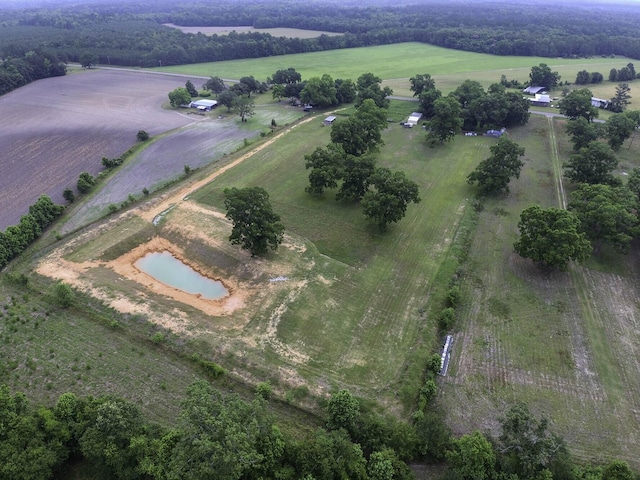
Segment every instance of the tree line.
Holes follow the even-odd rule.
[[[640,15],[635,8],[609,4],[606,16],[586,5],[572,4],[568,6],[539,4],[533,9],[524,4],[506,4],[497,9],[483,3],[475,4],[473,8],[457,2],[440,2],[427,6],[363,5],[356,7],[342,6],[329,2],[300,5],[283,2],[254,1],[244,2],[242,10],[233,2],[219,2],[215,7],[197,2],[187,8],[174,2],[156,2],[152,5],[125,5],[121,2],[75,6],[57,5],[55,9],[4,9],[0,40],[0,58],[17,58],[32,50],[45,49],[64,61],[79,61],[83,54],[91,53],[97,57],[98,63],[145,67],[249,58],[415,41],[462,50],[503,55],[582,57],[620,55],[640,59],[640,34],[636,27],[640,20]],[[257,28],[284,27],[320,30],[342,33],[336,36],[325,35],[310,39],[277,37],[257,32],[223,35],[186,34],[165,26],[163,22],[187,26],[253,26]]]
[[[36,80],[57,76],[62,76],[66,74],[66,67],[63,63],[59,61],[56,55],[42,50],[29,50],[22,55],[4,60],[0,62],[0,96]]]
[[[63,213],[65,206],[54,204],[49,196],[43,195],[34,204],[29,207],[29,213],[21,217],[18,224],[7,227],[4,231],[0,231],[0,270],[6,266],[10,261],[18,256],[30,245],[38,239],[46,228],[58,217]]]
[[[633,480],[634,473],[626,462],[615,460],[599,466],[576,466],[562,438],[552,432],[547,418],[536,416],[523,402],[512,405],[500,419],[500,434],[496,437],[478,431],[455,438],[436,414],[419,412],[410,424],[368,410],[347,390],[337,390],[329,396],[316,428],[301,437],[292,437],[279,427],[268,405],[272,390],[268,383],[258,384],[254,398],[247,399],[223,392],[200,380],[188,388],[175,424],[169,427],[148,422],[135,404],[116,397],[81,397],[73,393],[63,393],[52,407],[40,406],[32,407],[24,394],[11,392],[6,385],[0,385],[0,478],[15,480],[44,480],[64,477],[70,467],[80,462],[89,467],[95,477],[123,480],[158,480],[215,478],[219,480],[254,480],[272,478],[283,480],[328,480],[337,479],[364,480],[409,480],[414,478],[407,461],[447,462],[446,479],[481,480]]]

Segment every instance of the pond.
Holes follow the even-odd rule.
[[[182,262],[167,251],[149,253],[135,262],[135,267],[159,281],[167,285],[181,290],[187,293],[198,295],[205,299],[212,300],[216,300],[227,296],[229,292],[220,281],[216,281],[206,277],[197,272],[187,265]]]

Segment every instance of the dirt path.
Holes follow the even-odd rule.
[[[269,140],[259,145],[230,163],[216,170],[205,178],[183,186],[169,196],[156,203],[149,210],[138,210],[137,213],[143,218],[151,222],[158,216],[170,208],[183,202],[189,195],[198,190],[215,179],[215,178],[266,148],[270,146],[275,142],[298,126],[314,120],[316,117],[312,116],[297,123],[279,133]]]

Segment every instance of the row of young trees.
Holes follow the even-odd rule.
[[[55,219],[61,215],[64,210],[64,206],[53,203],[49,196],[43,195],[34,204],[29,207],[29,213],[21,217],[19,223],[15,225],[7,227],[5,231],[0,233],[0,269],[4,268],[9,262],[20,254],[43,233],[43,232]]]

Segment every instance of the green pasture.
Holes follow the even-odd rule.
[[[556,139],[561,163],[572,152],[564,134],[564,122],[534,115],[526,127],[511,130],[510,138],[526,148],[525,165],[519,180],[511,181],[511,194],[485,200],[465,271],[463,303],[460,309],[454,349],[456,358],[450,378],[445,380],[442,401],[447,406],[449,421],[457,432],[495,427],[491,422],[515,401],[525,401],[536,411],[548,415],[555,431],[563,436],[578,459],[595,461],[621,457],[637,463],[630,438],[635,438],[638,427],[629,393],[640,387],[640,376],[635,366],[638,359],[633,350],[622,346],[620,341],[637,342],[640,334],[635,324],[635,311],[640,293],[635,285],[638,251],[626,256],[607,252],[590,260],[585,267],[572,267],[569,272],[545,272],[515,254],[512,246],[517,237],[517,225],[521,211],[531,205],[559,206],[553,160],[552,139]],[[624,157],[628,167],[640,164],[637,149],[633,148]],[[574,187],[564,180],[567,192]]]
[[[308,174],[304,166],[304,156],[329,142],[329,128],[322,127],[320,115],[317,120],[301,126],[282,141],[228,171],[191,198],[223,210],[223,188],[230,186],[241,187],[259,185],[268,190],[275,211],[280,214],[288,232],[308,242],[307,252],[314,259],[309,271],[310,283],[288,307],[280,322],[277,333],[278,340],[306,352],[311,359],[298,369],[309,381],[325,378],[338,385],[347,385],[366,396],[394,398],[399,387],[396,382],[412,347],[418,342],[422,331],[427,329],[431,348],[437,348],[434,319],[424,316],[421,311],[436,286],[434,281],[442,264],[445,260],[472,191],[465,181],[466,174],[488,153],[488,146],[495,140],[481,137],[461,137],[455,142],[432,150],[426,146],[424,129],[404,129],[397,122],[390,123],[384,134],[386,144],[378,158],[378,165],[401,171],[419,184],[422,203],[409,207],[406,217],[383,235],[367,223],[358,206],[334,200],[335,190],[318,197],[304,193]],[[406,102],[403,116],[411,112],[412,103]],[[268,320],[270,312],[264,312],[262,323]],[[326,282],[314,280],[319,277],[331,280]],[[274,354],[272,361],[281,362]]]
[[[562,75],[562,81],[574,82],[578,71],[601,72],[606,79],[612,67],[618,69],[633,61],[622,57],[612,58],[573,59],[515,56],[499,56],[454,50],[415,42],[399,44],[296,54],[255,59],[249,59],[154,68],[154,70],[176,73],[205,76],[216,76],[234,80],[250,74],[262,81],[280,69],[295,68],[306,79],[327,73],[335,79],[356,79],[363,73],[371,72],[383,79],[398,95],[410,95],[408,79],[417,74],[428,73],[433,76],[439,89],[446,93],[454,89],[467,78],[479,81],[486,87],[500,80],[502,73],[509,79],[516,79],[522,82],[528,81],[531,66],[545,63]]]

